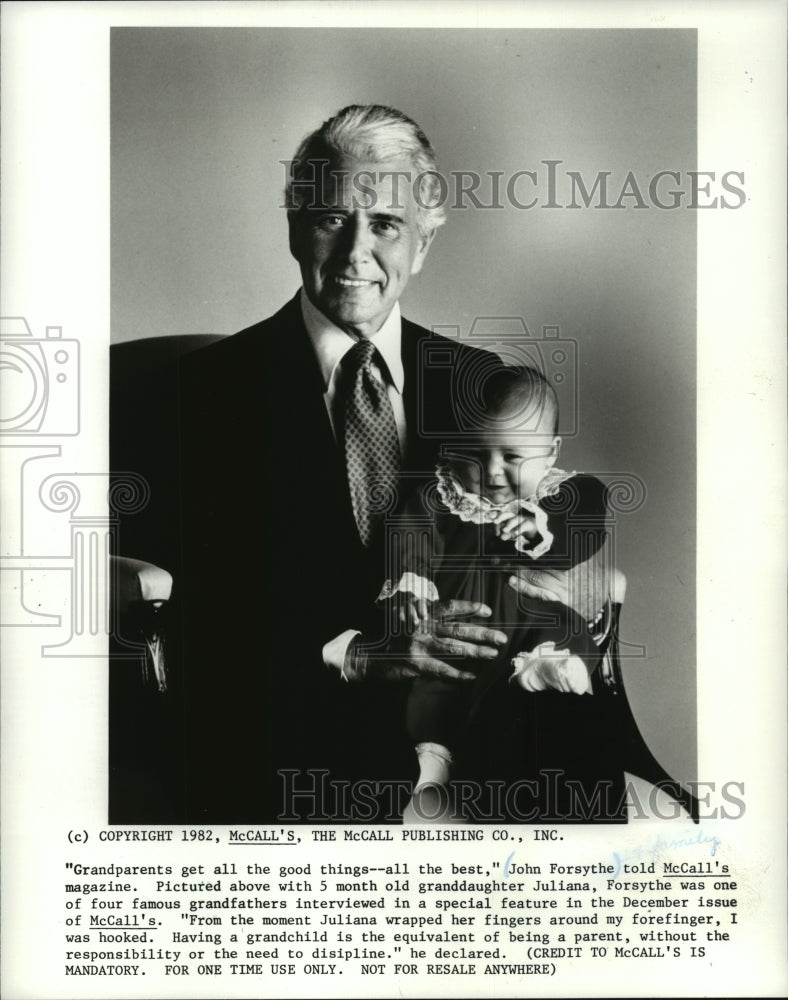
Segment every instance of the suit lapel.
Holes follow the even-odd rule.
[[[340,465],[340,458],[324,400],[324,384],[316,357],[303,322],[298,294],[271,319],[274,327],[268,339],[272,352],[267,362],[270,366],[270,391],[281,414],[271,413],[270,432],[290,439],[304,429],[303,451],[308,450],[312,456],[309,462],[319,459],[321,466],[325,467],[332,463]]]
[[[420,473],[432,472],[440,444],[452,436],[454,425],[452,402],[452,381],[457,358],[456,344],[446,339],[434,336],[425,329],[403,319],[402,357],[405,371],[404,402],[408,431],[408,444],[405,468]]]
[[[401,350],[405,376],[403,396],[407,430],[407,450],[403,463],[405,468],[419,469],[422,463],[424,418],[421,409],[424,397],[424,372],[420,355],[426,332],[403,318]]]
[[[345,525],[345,531],[323,542],[347,547],[352,538],[359,545],[342,453],[336,442],[325,403],[323,379],[315,353],[304,324],[298,294],[275,316],[277,356],[271,366],[272,376],[281,382],[271,387],[282,411],[278,418],[274,412],[269,417],[269,432],[284,441],[296,476],[304,476],[313,486],[311,493],[320,495],[319,503],[324,513],[334,512],[326,521]],[[311,499],[308,506],[320,517],[315,501]],[[283,371],[292,373],[289,379],[282,378]]]

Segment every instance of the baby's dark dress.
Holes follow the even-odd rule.
[[[622,818],[617,790],[598,785],[609,780],[622,786],[621,775],[616,773],[617,743],[608,698],[551,691],[529,692],[509,680],[513,672],[512,657],[548,641],[581,657],[592,674],[601,656],[585,620],[562,604],[524,597],[509,586],[507,580],[518,569],[568,568],[595,558],[599,576],[603,576],[607,530],[606,487],[594,476],[575,474],[562,480],[553,494],[538,500],[553,538],[550,550],[537,559],[515,550],[513,542],[497,538],[493,525],[466,522],[447,508],[435,514],[433,542],[429,556],[403,565],[423,578],[433,581],[442,600],[453,598],[487,604],[493,611],[489,619],[478,619],[479,624],[505,632],[510,640],[495,660],[468,660],[456,665],[474,671],[478,678],[468,684],[424,678],[414,680],[408,703],[408,733],[415,743],[438,743],[448,747],[456,760],[454,779],[479,783],[480,795],[477,819],[526,821],[613,820]]]

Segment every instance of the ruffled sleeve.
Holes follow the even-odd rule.
[[[397,594],[401,594],[411,596],[417,599],[424,599],[431,602],[439,600],[439,595],[434,582],[413,572],[404,572],[396,584],[391,580],[386,580],[376,602],[380,602],[391,599]]]

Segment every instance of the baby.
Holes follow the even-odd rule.
[[[475,670],[474,661],[463,661],[461,667],[478,673],[475,681],[464,684],[431,678],[415,678],[406,708],[408,733],[416,745],[420,770],[417,786],[448,783],[457,749],[475,754],[474,770],[481,774],[508,752],[520,762],[509,762],[520,777],[540,765],[536,692],[558,692],[569,698],[592,693],[591,676],[599,661],[599,651],[586,621],[564,605],[525,598],[508,585],[513,572],[529,567],[566,569],[596,557],[602,570],[606,528],[606,487],[593,476],[562,472],[555,467],[561,443],[558,433],[558,402],[552,386],[536,369],[498,367],[484,379],[481,415],[460,446],[443,450],[444,460],[436,470],[437,503],[426,494],[421,499],[421,523],[430,511],[434,520],[428,544],[422,530],[420,547],[411,534],[401,556],[401,574],[396,585],[388,581],[381,596],[395,612],[401,627],[417,630],[429,620],[431,604],[440,599],[468,600],[489,606],[493,614],[482,623],[505,632],[510,640],[496,659]],[[492,715],[497,721],[480,737],[479,720]]]

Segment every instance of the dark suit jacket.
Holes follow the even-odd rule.
[[[349,627],[375,638],[382,630],[381,614],[374,604],[387,571],[383,539],[367,552],[358,539],[341,454],[334,440],[323,397],[323,383],[296,297],[271,318],[189,356],[182,366],[180,389],[183,538],[179,601],[182,611],[187,773],[184,817],[195,822],[274,820],[284,811],[282,770],[327,769],[333,781],[413,777],[414,761],[404,730],[405,685],[348,685],[322,664],[322,644]],[[452,387],[481,353],[403,320],[402,341],[408,445],[402,487],[432,472],[437,449],[456,427]],[[296,812],[308,818],[312,803],[308,796],[297,801]],[[301,773],[295,780],[299,788],[310,788],[317,778]]]

